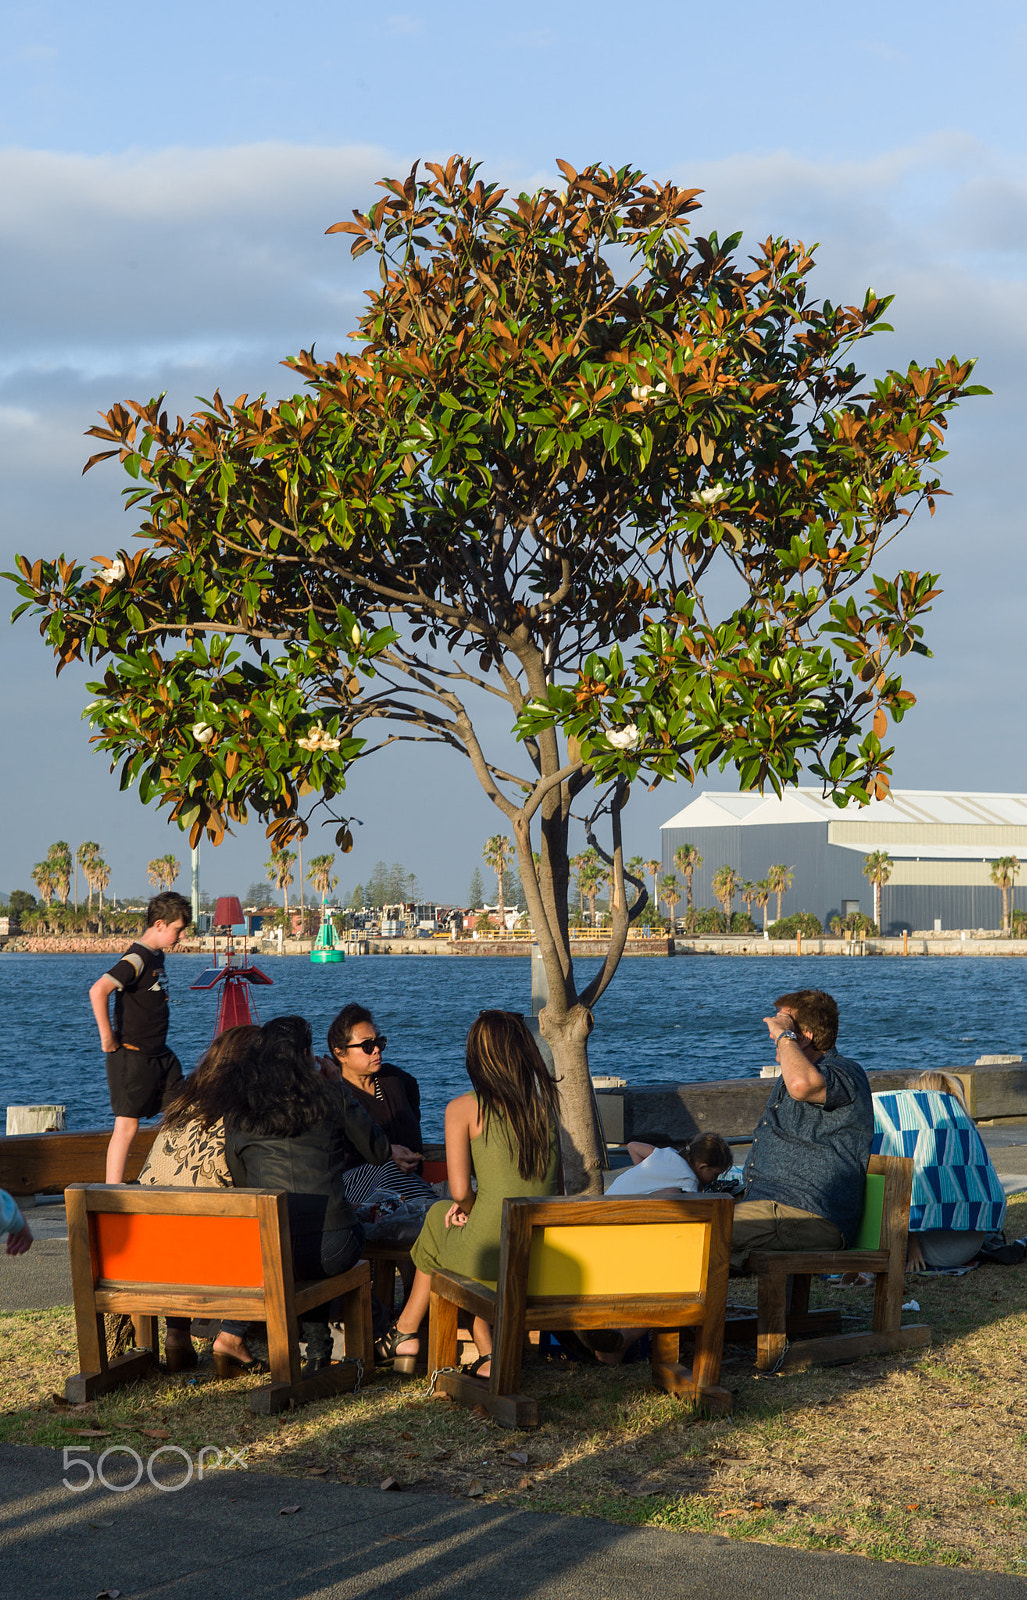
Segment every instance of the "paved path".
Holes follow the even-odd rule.
[[[733,1594],[754,1600],[942,1600],[1027,1600],[1027,1579],[878,1562],[851,1555],[809,1553],[768,1545],[495,1508],[432,1495],[390,1493],[233,1470],[215,1473],[171,1493],[148,1484],[120,1493],[95,1485],[77,1493],[64,1487],[60,1451],[0,1445],[0,1587],[6,1600],[91,1600],[106,1590],[119,1590],[126,1600],[373,1600],[472,1600],[704,1600]],[[177,1482],[186,1470],[181,1458],[167,1458],[168,1483]],[[118,1468],[111,1459],[104,1474],[115,1482]]]

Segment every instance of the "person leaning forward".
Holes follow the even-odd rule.
[[[776,1014],[763,1019],[776,1046],[780,1072],[756,1130],[743,1172],[743,1197],[735,1204],[731,1256],[731,1272],[744,1273],[750,1250],[834,1250],[849,1245],[858,1230],[874,1129],[873,1101],[864,1068],[837,1052],[838,1008],[834,998],[820,990],[802,990],[776,999]]]

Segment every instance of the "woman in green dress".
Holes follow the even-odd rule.
[[[559,1130],[556,1086],[521,1015],[509,1012],[485,1011],[472,1026],[467,1038],[466,1065],[473,1091],[453,1099],[446,1108],[445,1135],[450,1200],[437,1203],[427,1213],[424,1226],[410,1253],[417,1269],[410,1293],[396,1320],[376,1346],[380,1361],[393,1361],[395,1370],[412,1373],[420,1345],[416,1334],[428,1309],[431,1271],[444,1268],[490,1284],[497,1278],[503,1201],[509,1197],[555,1194],[559,1161]],[[480,1357],[471,1370],[487,1377],[492,1344],[490,1324],[477,1317],[473,1336]]]

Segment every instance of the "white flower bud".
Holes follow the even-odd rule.
[[[351,632],[351,636],[352,644],[356,647],[360,646],[362,636],[360,626],[354,622]]]
[[[215,734],[215,729],[204,721],[200,721],[192,726],[192,734],[197,743],[204,746],[210,743]]]

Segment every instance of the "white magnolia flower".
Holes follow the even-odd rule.
[[[356,647],[360,645],[361,639],[361,631],[359,625],[355,623],[354,624],[351,631],[351,636],[352,644]]]
[[[726,487],[721,483],[720,485],[711,485],[700,491],[695,498],[707,506],[725,497]]]
[[[627,724],[620,728],[611,729],[607,733],[608,742],[617,750],[631,750],[637,747],[641,738],[638,727],[633,724]]]
[[[320,751],[332,751],[340,748],[340,740],[334,738],[325,731],[320,723],[316,723],[307,737],[298,739],[297,743],[299,747],[312,753]]]
[[[661,382],[655,386],[645,385],[633,385],[630,392],[633,399],[640,403],[646,400],[652,395],[664,395],[667,391],[667,382]]]
[[[192,726],[192,734],[197,743],[204,746],[210,743],[215,734],[215,729],[204,721],[200,721]]]
[[[123,579],[126,574],[125,564],[118,557],[109,567],[102,569],[99,575],[106,583],[114,583]]]

